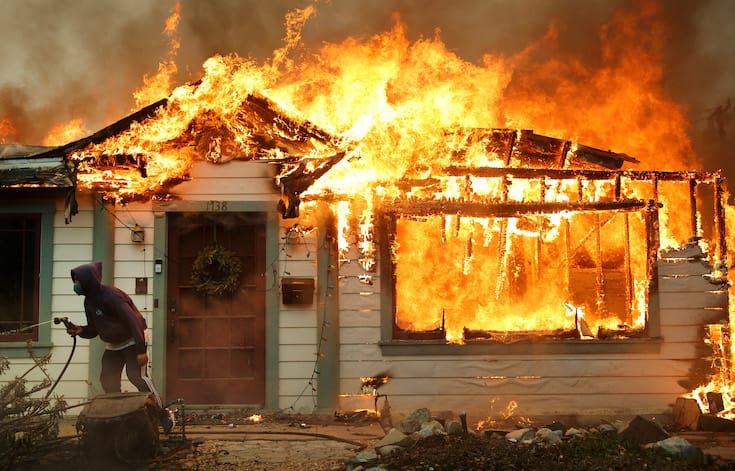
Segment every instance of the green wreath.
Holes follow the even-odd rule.
[[[240,287],[240,276],[242,269],[240,260],[234,252],[219,245],[211,245],[202,249],[193,262],[191,280],[196,290],[208,295],[221,296],[234,293]]]

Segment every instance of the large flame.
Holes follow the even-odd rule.
[[[666,34],[655,2],[646,2],[638,12],[621,10],[599,33],[602,44],[596,68],[558,51],[556,26],[552,25],[546,35],[514,57],[487,53],[478,64],[463,60],[437,37],[410,41],[398,15],[391,30],[365,38],[351,38],[308,50],[302,43],[301,28],[317,12],[314,5],[287,15],[284,45],[263,63],[233,55],[217,55],[204,62],[201,80],[169,91],[179,44],[175,33],[181,5],[174,8],[164,31],[171,50],[155,77],[147,77],[135,98],[152,103],[166,93],[169,99],[143,120],[105,140],[75,153],[81,188],[110,190],[118,200],[167,190],[167,184],[186,178],[193,159],[221,162],[234,158],[279,159],[289,157],[288,145],[263,146],[263,135],[280,143],[295,126],[277,126],[252,112],[253,97],[262,97],[279,112],[278,123],[300,123],[331,137],[323,139],[301,138],[299,158],[308,165],[342,150],[347,155],[299,196],[317,198],[328,191],[338,220],[341,253],[347,252],[351,227],[360,250],[359,262],[368,274],[376,268],[373,229],[377,201],[414,198],[557,203],[583,196],[586,201],[601,201],[611,193],[615,182],[546,181],[514,180],[506,184],[496,178],[446,177],[446,167],[504,167],[506,158],[486,146],[482,133],[494,128],[514,130],[529,129],[570,142],[574,152],[579,142],[639,157],[641,169],[678,170],[695,167],[683,111],[662,89],[661,49]],[[408,330],[444,330],[447,339],[461,340],[467,327],[496,331],[574,329],[584,338],[601,329],[639,328],[645,323],[646,255],[630,249],[630,238],[645,240],[645,227],[640,217],[611,211],[600,214],[557,212],[514,217],[466,216],[459,214],[402,215],[396,218],[396,243],[391,248],[397,274],[397,327]],[[693,235],[688,218],[668,209],[688,204],[688,191],[661,191],[661,245],[678,245]],[[630,184],[622,198],[651,199],[650,186]],[[127,171],[100,164],[120,160],[131,163]],[[435,296],[425,286],[439,287],[442,296]],[[407,181],[432,182],[411,188]]]

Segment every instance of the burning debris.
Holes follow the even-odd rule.
[[[379,390],[383,385],[387,384],[390,380],[389,372],[384,372],[371,377],[360,377],[361,385],[361,390],[363,394],[377,395]]]

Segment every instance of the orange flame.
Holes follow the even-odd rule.
[[[2,120],[0,120],[0,143],[6,143],[9,138],[11,138],[17,134],[17,130],[13,123],[8,116],[3,116]]]
[[[81,118],[72,118],[69,122],[55,125],[43,139],[41,144],[48,146],[57,146],[62,145],[88,135],[89,131]]]
[[[134,93],[135,103],[138,108],[142,107],[158,100],[163,97],[169,95],[173,87],[173,78],[178,70],[175,60],[177,52],[180,47],[180,40],[177,35],[177,30],[181,15],[181,5],[178,0],[171,10],[171,15],[167,18],[163,32],[164,36],[168,39],[169,43],[168,59],[159,63],[159,67],[157,73],[151,77],[147,75],[143,77],[143,87]]]
[[[391,30],[363,39],[351,38],[307,52],[301,42],[301,28],[316,12],[315,5],[288,13],[284,46],[274,52],[272,61],[261,64],[234,55],[210,57],[204,64],[201,81],[176,88],[156,112],[106,141],[75,154],[80,170],[78,181],[83,188],[107,187],[117,198],[162,191],[169,182],[185,178],[195,158],[218,163],[233,159],[280,159],[297,156],[306,168],[341,150],[347,154],[300,197],[334,195],[340,238],[340,258],[345,260],[351,243],[359,245],[359,263],[368,273],[375,265],[373,233],[375,202],[415,198],[442,200],[527,202],[602,201],[613,192],[613,181],[584,182],[576,194],[577,181],[549,180],[543,183],[508,179],[446,177],[444,170],[452,165],[502,167],[507,157],[487,147],[481,131],[495,128],[530,129],[571,142],[574,150],[580,141],[603,148],[613,142],[617,151],[639,157],[643,168],[663,170],[692,168],[690,141],[687,136],[683,110],[662,89],[661,47],[666,34],[653,1],[636,13],[621,10],[599,34],[603,45],[596,69],[562,53],[546,59],[556,48],[555,26],[535,44],[513,57],[486,54],[477,65],[461,59],[437,37],[410,41],[398,16]],[[497,218],[455,214],[397,217],[395,245],[391,247],[396,265],[397,327],[410,330],[445,329],[447,339],[461,341],[465,325],[497,331],[571,328],[580,330],[639,328],[645,321],[646,255],[630,249],[629,237],[645,241],[645,226],[641,218],[613,211],[601,215],[568,213]],[[680,208],[688,192],[674,191],[666,197],[662,188],[661,237],[665,245],[678,245],[692,235],[688,222],[669,208]],[[288,136],[276,123],[286,120],[325,131],[334,139],[310,140],[296,152],[278,140]],[[255,95],[272,103],[279,119],[265,121],[248,107]],[[111,156],[125,156],[132,164],[128,172],[99,165]],[[650,199],[649,187],[630,185],[624,198]],[[178,3],[163,33],[173,38],[179,11]],[[149,92],[165,93],[150,80],[146,81],[145,103],[154,101]],[[176,71],[162,64],[159,77],[170,77]],[[441,298],[420,288],[430,285],[441,290]],[[574,317],[567,314],[565,304],[576,306]],[[407,188],[411,181],[434,182]],[[172,58],[179,45],[172,40]]]

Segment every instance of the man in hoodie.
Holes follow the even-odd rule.
[[[151,392],[144,372],[148,361],[147,348],[145,337],[146,321],[129,296],[117,287],[102,285],[102,265],[100,261],[81,265],[71,270],[71,277],[74,284],[73,289],[76,294],[84,296],[84,303],[87,325],[83,326],[72,325],[67,331],[70,335],[90,339],[99,336],[105,343],[105,350],[102,356],[100,382],[105,393],[121,392],[121,374],[124,366],[129,380],[141,392]]]

